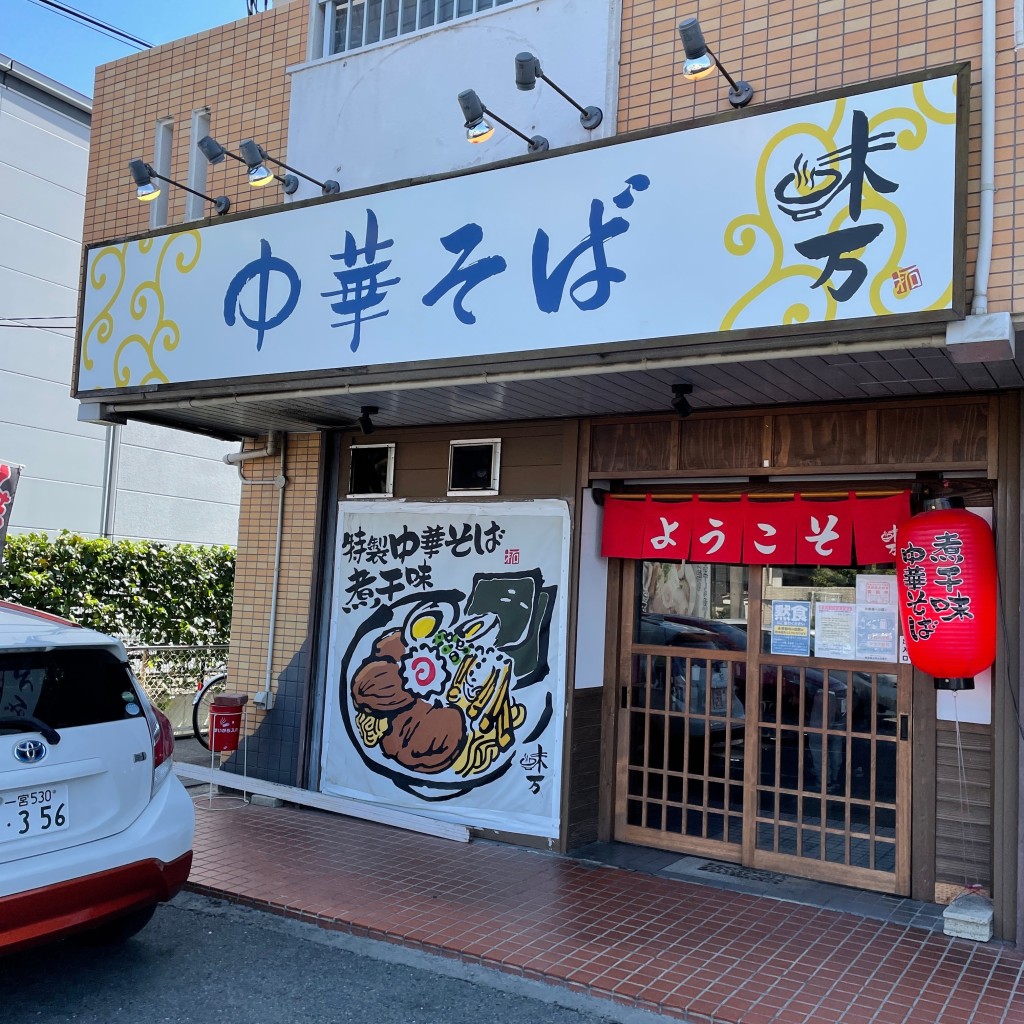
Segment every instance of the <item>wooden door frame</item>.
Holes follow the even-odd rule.
[[[892,873],[756,849],[758,793],[760,777],[761,685],[762,662],[777,663],[782,656],[761,652],[763,567],[750,565],[748,571],[746,678],[744,716],[743,838],[740,844],[683,835],[667,846],[683,855],[701,856],[802,877],[878,891],[911,895],[913,776],[913,670],[909,664],[800,658],[800,667],[831,671],[893,674],[897,677],[896,794],[896,815],[895,869]],[[618,561],[618,571],[609,580],[609,612],[615,611],[615,643],[606,650],[607,677],[605,715],[615,741],[606,745],[608,791],[602,804],[609,816],[605,838],[640,842],[646,846],[659,848],[654,831],[637,834],[625,819],[628,772],[629,728],[623,717],[620,693],[632,675],[636,561]],[[708,655],[704,650],[680,648],[672,650],[681,657]],[[906,723],[906,739],[901,738],[902,723]],[[855,737],[848,722],[847,739]],[[875,738],[874,729],[866,738]]]

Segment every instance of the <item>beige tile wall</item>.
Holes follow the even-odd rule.
[[[173,122],[172,178],[187,184],[192,112],[207,106],[211,112],[211,134],[232,151],[244,139],[252,137],[271,154],[285,160],[289,90],[285,67],[304,61],[308,5],[302,1],[293,3],[100,66],[96,74],[84,231],[85,244],[149,230],[149,208],[136,199],[127,163],[135,157],[152,163],[157,120],[168,118]],[[229,196],[233,213],[282,202],[281,191],[275,184],[258,190],[247,185],[244,166],[229,158],[208,169],[207,194]],[[184,219],[186,192],[169,186],[168,223]]]
[[[241,503],[229,661],[229,676],[233,690],[253,694],[264,689],[279,497],[278,487],[262,484],[243,486]],[[277,604],[272,675],[272,689],[281,673],[291,665],[306,640],[314,553],[320,437],[319,433],[286,435],[284,472],[286,479],[281,564]],[[280,471],[280,454],[247,462],[243,468],[246,479],[271,481]],[[246,444],[249,449],[264,447],[265,437]],[[249,719],[258,725],[259,713]]]
[[[732,75],[748,81],[755,90],[754,105],[768,103],[957,62],[972,62],[971,139],[969,205],[968,298],[973,294],[973,272],[977,238],[980,119],[981,0],[678,0],[623,0],[620,80],[619,131],[633,131],[728,111],[725,80],[714,76],[693,84],[682,77],[683,50],[675,26],[684,16],[698,16],[708,44]],[[996,121],[995,241],[989,290],[990,310],[1024,310],[1024,247],[1019,244],[1024,228],[1017,215],[1024,217],[1024,110],[1019,81],[1024,55],[1014,47],[1014,0],[997,0],[997,62],[999,86]]]

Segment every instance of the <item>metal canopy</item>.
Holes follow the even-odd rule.
[[[940,339],[930,346],[874,351],[716,362],[580,375],[569,368],[523,379],[503,379],[449,383],[401,381],[395,384],[361,385],[357,394],[344,385],[307,379],[294,385],[277,382],[272,390],[182,398],[158,391],[119,399],[106,394],[103,407],[108,419],[122,416],[227,438],[254,437],[272,430],[297,432],[355,427],[362,406],[377,406],[373,422],[379,428],[670,412],[673,384],[685,381],[694,385],[689,401],[695,411],[730,408],[926,396],[1024,387],[1023,361],[955,364]]]

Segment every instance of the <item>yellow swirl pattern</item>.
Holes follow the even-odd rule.
[[[845,99],[836,102],[831,122],[826,129],[811,123],[794,124],[777,133],[762,153],[756,170],[757,213],[744,215],[734,219],[726,228],[725,243],[727,251],[736,256],[748,255],[755,247],[759,230],[767,237],[772,247],[772,266],[761,281],[743,295],[727,312],[719,329],[731,330],[742,312],[762,295],[777,284],[790,278],[804,276],[816,280],[820,273],[819,268],[806,264],[785,266],[785,245],[772,213],[768,198],[767,167],[776,150],[789,139],[801,135],[809,135],[819,140],[827,153],[838,148],[835,137],[845,112]],[[783,311],[780,321],[785,324],[803,323],[810,318],[810,309],[802,303],[792,305]],[[826,315],[821,319],[834,319],[836,301],[826,294]]]
[[[106,344],[116,337],[117,342],[112,361],[113,384],[118,387],[139,386],[169,380],[159,361],[161,353],[174,351],[182,341],[179,325],[166,314],[164,292],[165,277],[171,269],[178,274],[188,274],[197,266],[201,252],[201,238],[198,231],[191,230],[157,238],[151,237],[132,243],[102,249],[92,260],[89,275],[89,288],[94,291],[110,291],[99,314],[93,319],[83,337],[82,362],[85,369],[92,370],[96,361],[90,350],[90,342]],[[127,281],[128,269],[142,268],[144,260],[159,242],[159,247],[152,275],[134,286],[125,310],[116,307]],[[108,285],[107,265],[111,263],[118,276]]]
[[[738,257],[747,256],[753,251],[760,236],[766,237],[771,245],[772,265],[759,282],[742,295],[726,313],[719,328],[724,331],[734,329],[739,318],[754,302],[777,286],[796,277],[819,278],[820,268],[803,263],[787,263],[785,245],[769,197],[767,170],[771,160],[781,145],[797,136],[809,136],[818,140],[826,153],[839,150],[841,144],[836,137],[846,112],[846,100],[837,100],[827,128],[807,123],[788,126],[773,137],[763,151],[758,163],[755,180],[757,212],[736,217],[726,228],[724,242],[727,252]],[[861,208],[881,214],[889,220],[893,230],[884,236],[891,239],[891,248],[883,264],[870,279],[869,290],[870,305],[874,314],[883,315],[900,311],[887,306],[887,297],[897,302],[907,297],[894,295],[891,287],[894,273],[900,268],[907,247],[908,231],[906,220],[898,205],[885,196],[878,194],[865,180]],[[951,113],[940,109],[927,97],[923,81],[911,87],[915,107],[905,106],[892,107],[877,114],[869,120],[869,132],[873,133],[892,122],[903,122],[906,126],[897,131],[895,139],[899,151],[912,151],[922,146],[928,135],[929,123],[953,126],[956,122],[956,78],[951,81],[955,108]],[[811,307],[801,302],[791,304],[782,311],[777,321],[786,326],[807,322],[811,317]],[[821,320],[830,321],[837,319],[838,304],[825,289],[825,310]],[[927,309],[947,309],[952,296],[951,279],[939,297]],[[849,217],[848,205],[833,218],[829,231],[838,230]]]

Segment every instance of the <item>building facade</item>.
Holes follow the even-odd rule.
[[[3,149],[0,205],[4,242],[0,271],[0,458],[24,466],[10,523],[11,532],[59,532],[62,528],[84,535],[180,542],[234,544],[237,529],[238,485],[234,472],[220,461],[231,446],[191,433],[129,421],[100,425],[78,421],[79,405],[69,395],[78,291],[92,103],[88,98],[0,55],[0,140]]]
[[[992,896],[997,936],[1015,938],[1019,927],[1021,365],[1013,342],[1024,286],[1016,256],[1019,111],[995,100],[995,80],[1015,75],[1012,3],[610,4],[599,12],[575,0],[424,5],[299,2],[99,69],[96,116],[105,128],[90,164],[85,268],[96,284],[84,294],[75,391],[97,419],[122,416],[243,438],[246,453],[230,673],[258,708],[248,763],[270,780],[469,826],[479,834],[566,850],[601,837],[933,901],[977,885]],[[953,501],[990,524],[1000,595],[993,666],[957,691],[911,664],[924,619],[909,619],[911,574],[897,570],[898,529],[932,503]],[[231,199],[231,212],[183,226],[183,196],[168,193],[170,229],[149,231],[124,172],[167,118],[192,130],[174,135],[169,175]],[[130,337],[124,298],[134,287],[159,295],[161,316]],[[200,171],[200,131],[234,152],[251,138],[265,162],[227,160]],[[967,592],[953,588],[937,607],[954,620]]]

